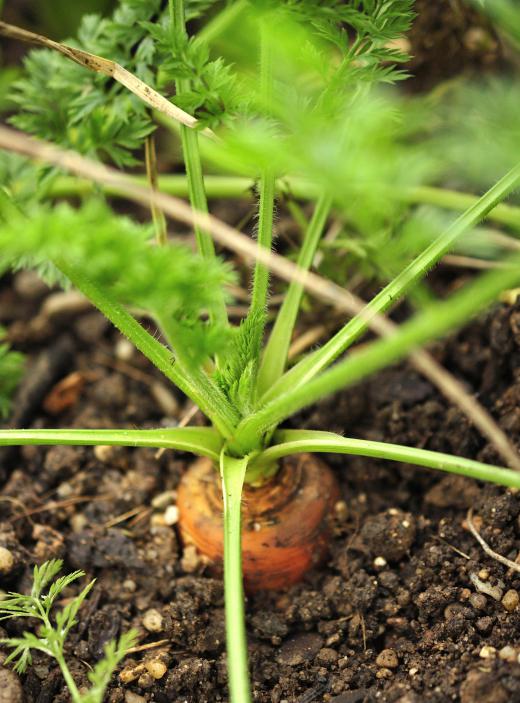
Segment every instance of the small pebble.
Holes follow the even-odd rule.
[[[146,611],[143,617],[143,625],[148,632],[153,632],[157,633],[162,631],[164,626],[163,622],[163,618],[160,612],[156,609],[150,609]]]
[[[135,693],[130,691],[126,691],[125,696],[125,703],[146,703],[147,699],[144,697]]]
[[[459,615],[464,612],[465,608],[462,604],[458,603],[449,603],[444,610],[444,616],[447,621]]]
[[[335,504],[334,508],[336,516],[339,521],[344,522],[348,519],[348,508],[347,504],[344,500],[340,500]]]
[[[6,575],[6,574],[10,573],[13,568],[15,561],[12,552],[4,547],[0,547],[0,574]]]
[[[109,463],[114,453],[114,447],[107,445],[98,445],[94,447],[94,455],[99,462],[105,463]]]
[[[171,526],[175,525],[178,521],[179,517],[179,511],[177,505],[169,505],[164,514],[164,521],[166,525]]]
[[[148,671],[146,671],[140,675],[137,682],[138,686],[142,689],[150,689],[154,685],[155,681]]]
[[[160,660],[155,659],[145,662],[146,668],[148,672],[154,679],[159,680],[165,675],[167,671],[167,667],[165,663]]]
[[[511,662],[515,662],[517,658],[517,654],[515,649],[508,645],[500,649],[498,655],[500,659]]]
[[[484,659],[488,659],[495,658],[497,652],[496,648],[493,647],[488,645],[484,645],[481,649],[479,653],[479,657]]]
[[[490,631],[493,626],[493,618],[489,616],[487,616],[477,619],[476,623],[476,627],[481,633],[486,634]]]
[[[469,598],[469,602],[472,607],[477,610],[485,610],[487,605],[487,601],[486,596],[480,593],[472,593]]]
[[[326,664],[334,663],[338,660],[339,656],[338,652],[335,650],[327,647],[321,649],[318,653],[317,658],[322,662]]]
[[[130,361],[134,355],[135,349],[134,345],[126,338],[122,338],[117,341],[115,348],[115,355],[119,360],[124,361]]]
[[[22,687],[17,675],[8,668],[0,667],[0,703],[23,703],[24,697]]]
[[[489,573],[485,570],[481,570],[478,574],[474,573],[470,573],[470,580],[478,591],[490,596],[499,602],[502,598],[503,594],[503,585],[500,581],[495,585],[486,582],[489,577]],[[481,578],[484,574],[485,579]]]
[[[379,556],[375,558],[373,563],[375,568],[384,568],[387,564],[387,562],[385,558],[381,556]]]
[[[376,674],[376,678],[381,679],[385,679],[393,677],[393,673],[390,669],[386,668],[382,668],[378,670]]]
[[[381,667],[390,669],[397,668],[399,663],[397,655],[394,649],[383,649],[379,654],[376,659],[376,664]]]
[[[513,612],[518,606],[520,599],[518,592],[514,589],[510,589],[504,595],[501,602],[505,609],[509,612]]]
[[[120,681],[124,684],[130,683],[136,680],[146,669],[143,663],[135,663],[126,667],[120,672],[119,677]]]
[[[82,532],[86,528],[88,524],[88,520],[86,516],[82,513],[75,513],[70,519],[70,523],[72,531],[77,534]]]
[[[185,573],[194,573],[199,567],[201,563],[201,559],[199,555],[195,546],[191,545],[187,545],[184,549],[183,555],[181,559],[181,567]]]

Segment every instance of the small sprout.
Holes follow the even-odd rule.
[[[74,703],[102,703],[106,689],[115,669],[136,641],[136,633],[132,631],[122,634],[118,642],[113,640],[106,645],[104,656],[88,675],[92,687],[85,693],[80,693],[74,681],[64,657],[65,642],[71,628],[77,624],[76,616],[82,604],[96,582],[92,581],[61,610],[52,615],[53,608],[56,601],[66,588],[86,574],[82,571],[76,571],[62,577],[56,578],[63,565],[62,560],[52,560],[34,568],[32,589],[29,595],[10,592],[0,603],[0,621],[13,618],[37,618],[41,623],[37,635],[26,631],[21,637],[0,640],[0,644],[7,646],[13,650],[4,663],[14,662],[14,670],[18,673],[24,673],[32,661],[31,653],[34,649],[54,658],[58,662]]]

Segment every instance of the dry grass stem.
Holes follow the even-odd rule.
[[[118,82],[152,108],[166,115],[170,118],[191,128],[195,128],[198,120],[173,104],[166,98],[116,62],[80,49],[58,42],[46,37],[4,22],[0,22],[0,35],[54,50],[80,65],[90,70],[107,76]],[[200,131],[207,136],[214,137],[214,133],[208,129]]]
[[[476,528],[472,520],[473,512],[471,508],[467,512],[466,522],[471,533],[479,543],[486,555],[502,564],[513,571],[520,572],[520,564],[517,563],[503,556],[492,550],[482,537]]]

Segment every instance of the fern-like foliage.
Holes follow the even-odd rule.
[[[209,47],[195,37],[190,38],[173,35],[169,16],[165,15],[160,22],[144,24],[154,42],[160,66],[158,74],[158,87],[162,90],[171,90],[174,81],[181,79],[189,79],[189,87],[175,95],[174,103],[197,118],[201,127],[209,126],[213,128],[223,122],[228,122],[240,109],[243,98],[240,93],[238,80],[234,71],[221,57],[211,60]]]
[[[313,27],[318,36],[334,46],[340,51],[343,58],[338,74],[344,78],[348,72],[363,80],[379,80],[388,81],[403,77],[402,73],[396,70],[395,65],[407,60],[407,55],[392,44],[408,30],[414,15],[413,10],[414,0],[356,0],[346,3],[341,0],[285,0],[285,5],[291,15]]]
[[[37,634],[26,631],[22,636],[0,640],[1,644],[13,650],[4,663],[14,663],[14,670],[23,674],[32,661],[31,651],[36,650],[55,658],[58,662],[67,679],[72,679],[64,659],[65,643],[70,631],[77,623],[77,615],[81,606],[95,584],[95,580],[86,585],[81,592],[53,616],[53,610],[57,600],[69,586],[85,575],[84,571],[76,571],[56,579],[63,566],[62,560],[52,560],[34,568],[32,589],[29,595],[10,592],[0,603],[0,621],[15,618],[26,618],[35,619],[41,622]],[[74,695],[74,699],[81,703],[102,703],[107,686],[116,667],[136,641],[136,633],[131,631],[121,636],[119,642],[112,641],[105,647],[105,656],[88,675],[92,685],[87,693]]]
[[[264,313],[253,311],[243,320],[239,327],[234,329],[234,337],[224,364],[215,372],[214,377],[217,384],[231,402],[239,411],[243,417],[253,411],[255,399],[254,392],[258,363],[262,341],[262,331],[264,327]]]
[[[218,289],[233,278],[229,267],[217,260],[204,260],[184,245],[173,244],[162,247],[153,246],[151,227],[137,223],[129,218],[116,215],[102,200],[91,200],[77,210],[64,202],[54,207],[38,205],[23,214],[12,210],[0,225],[0,249],[4,263],[19,267],[21,257],[25,265],[41,266],[50,261],[60,269],[60,262],[79,267],[88,273],[88,278],[101,289],[109,292],[120,303],[149,312],[155,317],[177,326],[187,346],[185,353],[196,364],[202,363],[205,355],[221,350],[227,342],[226,331],[204,322],[204,315],[213,304]]]
[[[0,418],[6,418],[10,412],[12,397],[21,379],[25,364],[25,356],[19,352],[12,350],[9,345],[3,341],[5,338],[5,332],[4,328],[0,327]]]
[[[93,74],[57,53],[46,49],[37,49],[30,52],[25,61],[25,76],[15,83],[12,99],[22,110],[11,119],[13,125],[33,134],[103,160],[110,160],[122,167],[135,165],[139,160],[135,154],[154,128],[148,107],[124,88],[105,76]],[[195,113],[206,124],[214,125],[227,114],[231,104],[233,79],[230,70],[221,60],[211,61],[206,47],[187,40],[178,46],[173,42],[169,14],[161,0],[122,0],[111,18],[88,14],[82,19],[77,38],[65,42],[117,62],[152,86],[169,87],[172,96],[174,79],[187,75],[194,80],[187,94],[173,97],[177,104]],[[204,12],[213,2],[193,0],[186,5],[186,15],[189,20]]]

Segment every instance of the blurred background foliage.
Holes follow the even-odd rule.
[[[199,110],[197,93],[171,99],[199,117],[226,115],[221,144],[201,143],[207,172],[240,174],[256,178],[260,166],[270,166],[281,176],[299,174],[332,195],[337,217],[337,235],[322,243],[322,272],[340,281],[354,270],[386,280],[396,272],[452,219],[452,213],[432,207],[416,207],[389,192],[424,185],[480,193],[516,163],[520,142],[517,114],[520,86],[515,77],[519,57],[511,47],[520,40],[518,0],[416,0],[417,21],[397,48],[413,55],[406,67],[413,76],[394,91],[379,88],[360,99],[359,92],[372,82],[382,82],[390,62],[368,55],[337,68],[351,46],[353,31],[335,33],[325,24],[310,42],[305,8],[320,4],[306,0],[284,3],[295,10],[286,23],[278,21],[271,26],[275,74],[275,99],[270,106],[262,105],[257,92],[256,16],[253,11],[237,13],[225,27],[218,28],[218,16],[223,9],[263,6],[261,0],[218,2],[192,1],[205,9],[204,19],[190,22],[192,34],[202,27],[210,47],[209,58],[194,51],[177,61],[163,62],[161,25],[147,28],[161,57],[159,72],[151,71],[158,62],[154,56],[140,68],[136,51],[123,41],[126,57],[86,37],[84,47],[108,55],[148,79],[171,98],[173,78],[196,62],[209,67],[215,91],[204,94],[206,114]],[[121,166],[134,167],[152,117],[123,91],[107,87],[106,79],[88,75],[56,54],[41,55],[41,84],[34,80],[18,93],[18,105],[24,114],[17,126]],[[118,4],[117,0],[4,0],[3,19],[60,40],[76,35],[84,13],[109,17]],[[21,60],[29,47],[7,42],[0,79],[0,112],[16,108],[10,97],[13,82],[21,76]],[[53,131],[42,133],[42,115],[27,108],[44,94],[51,106],[71,103],[69,112]],[[177,135],[161,131],[160,168],[170,173],[180,170]],[[463,252],[494,257],[501,249],[484,231],[459,246]],[[87,97],[108,95],[110,100],[78,108],[79,97],[69,87],[83,82],[93,86]],[[423,66],[442,67],[446,56],[450,62],[443,75],[435,75],[435,85]],[[421,41],[429,35],[435,55],[430,55],[416,37],[416,26],[421,28]],[[0,166],[0,175],[24,167],[14,159]],[[238,81],[227,89],[228,68]],[[139,132],[128,134],[118,122],[128,113],[124,126]],[[87,131],[84,109],[88,108],[92,129]],[[55,124],[60,112],[54,109],[47,111]],[[359,2],[337,3],[346,11]],[[445,42],[436,38],[440,22]],[[115,145],[112,131],[117,129],[120,143]],[[213,59],[222,56],[226,65],[218,65]],[[382,72],[377,81],[372,80],[375,69]],[[58,100],[60,88],[69,97]],[[465,69],[454,77],[454,66]],[[28,178],[18,179],[27,188]]]

